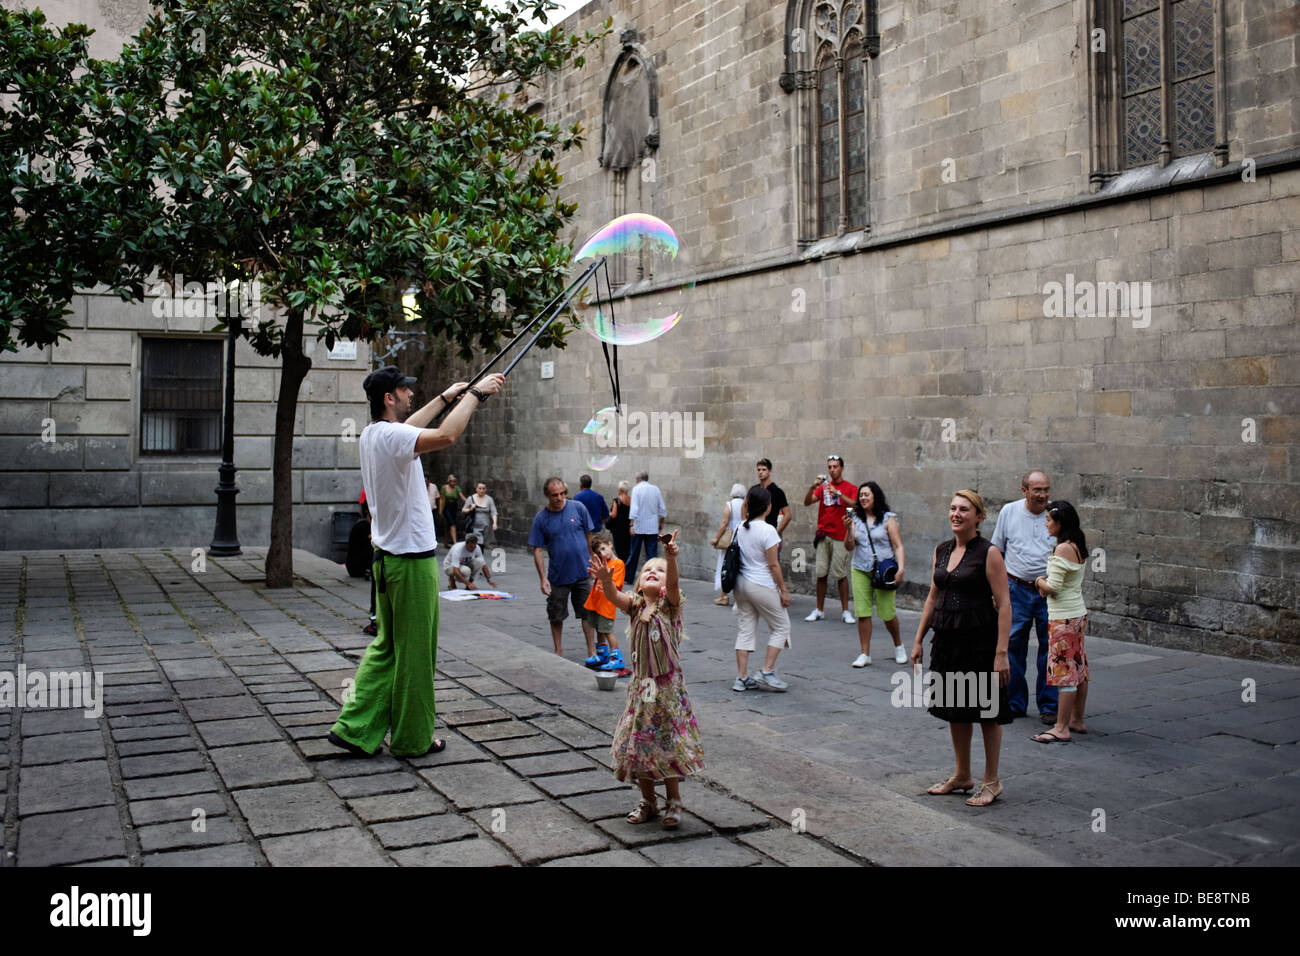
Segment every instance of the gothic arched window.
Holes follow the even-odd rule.
[[[1090,39],[1093,92],[1095,103],[1093,180],[1102,181],[1127,169],[1158,163],[1163,167],[1176,158],[1212,150],[1219,165],[1227,160],[1225,91],[1223,87],[1223,21],[1221,0],[1093,0]]]
[[[787,11],[786,70],[781,77],[782,89],[795,95],[796,150],[795,165],[799,209],[797,215],[799,242],[806,244],[820,238],[868,227],[868,153],[867,64],[879,51],[874,0],[790,0]]]

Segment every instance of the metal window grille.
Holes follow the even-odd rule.
[[[220,453],[222,394],[222,342],[178,339],[143,339],[142,344],[141,420],[141,454],[146,455],[205,455]]]

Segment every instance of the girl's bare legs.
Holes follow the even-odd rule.
[[[1089,683],[1084,681],[1078,687],[1077,691],[1072,695],[1077,698],[1072,716],[1069,720],[1070,729],[1075,732],[1086,732],[1086,726],[1084,719],[1084,714]]]
[[[666,796],[669,801],[680,801],[679,782],[679,778],[670,778],[665,781]]]
[[[1058,708],[1055,725],[1046,732],[1066,741],[1071,738],[1069,726],[1073,721],[1072,715],[1074,710],[1077,692],[1061,687],[1058,700]]]

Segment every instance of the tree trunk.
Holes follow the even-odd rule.
[[[291,587],[293,579],[293,512],[292,457],[296,412],[300,387],[311,367],[311,360],[303,352],[304,317],[301,311],[290,311],[287,316],[283,342],[281,373],[276,413],[273,458],[273,496],[270,545],[266,560],[266,587],[271,588]]]

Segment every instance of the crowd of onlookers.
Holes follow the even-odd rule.
[[[980,535],[986,509],[980,494],[965,488],[956,492],[947,506],[951,537],[935,548],[921,620],[910,648],[902,642],[895,597],[907,571],[901,523],[877,481],[846,481],[843,458],[833,454],[802,496],[804,505],[818,508],[810,547],[817,605],[804,619],[807,624],[825,620],[826,594],[834,586],[844,623],[856,625],[859,651],[852,668],[870,666],[874,620],[878,616],[890,638],[894,663],[922,666],[924,634],[933,631],[926,690],[929,711],[950,723],[956,766],[953,776],[929,790],[934,795],[971,791],[970,746],[974,724],[980,724],[986,755],[985,774],[971,805],[986,805],[999,797],[998,764],[1002,726],[1028,711],[1027,658],[1031,631],[1038,637],[1034,701],[1044,730],[1032,739],[1045,744],[1066,742],[1087,731],[1084,719],[1089,674],[1083,647],[1087,616],[1080,589],[1088,551],[1077,512],[1069,502],[1050,500],[1050,479],[1040,470],[1029,471],[1021,480],[1021,498],[1000,509],[991,537]],[[561,652],[563,623],[571,608],[583,629],[589,667],[628,677],[634,664],[620,647],[616,605],[600,587],[603,568],[616,592],[635,591],[644,564],[660,568],[671,537],[663,532],[668,511],[661,491],[642,471],[631,484],[622,480],[610,501],[593,489],[591,475],[582,475],[573,500],[563,479],[551,477],[543,484],[546,503],[533,518],[529,535],[556,654]],[[789,689],[776,670],[780,652],[791,646],[790,593],[782,567],[783,542],[793,519],[788,496],[773,479],[772,462],[765,458],[757,461],[754,485],[732,484],[710,543],[718,552],[714,580],[718,606],[733,606],[737,621],[735,691]],[[467,494],[452,474],[441,484],[425,481],[439,537],[451,545],[441,564],[449,589],[474,587],[479,577],[495,589],[487,549],[495,544],[499,509],[482,480]],[[737,577],[724,592],[724,553],[733,546],[739,557]],[[367,566],[363,522],[353,532],[358,570]],[[750,670],[761,621],[768,635],[760,667]]]
[[[844,623],[856,625],[860,652],[851,666],[871,665],[872,622],[878,614],[892,640],[894,661],[922,671],[924,636],[933,631],[923,703],[949,726],[956,769],[928,794],[970,793],[967,805],[988,806],[1003,794],[998,772],[1003,726],[1028,713],[1027,655],[1030,632],[1038,634],[1035,706],[1045,728],[1031,738],[1044,745],[1067,743],[1088,732],[1084,719],[1089,673],[1084,644],[1088,618],[1081,587],[1088,550],[1078,513],[1067,500],[1050,500],[1049,476],[1035,468],[1021,477],[1021,498],[1001,508],[990,538],[979,533],[987,512],[979,492],[959,488],[946,504],[950,532],[933,551],[926,596],[909,653],[902,641],[895,598],[907,570],[901,522],[877,481],[846,481],[842,456],[832,455],[805,491],[804,506],[818,505],[812,543],[817,604],[804,622],[824,622],[827,591],[835,584]],[[484,481],[466,495],[453,474],[437,487],[419,471],[418,456],[455,441],[477,406],[504,387],[502,375],[485,376],[480,387],[457,382],[412,414],[413,378],[387,366],[366,377],[373,420],[359,438],[364,486],[375,493],[373,528],[364,492],[363,517],[351,533],[348,572],[371,577],[371,642],[359,664],[355,698],[347,702],[326,739],[356,756],[374,756],[391,727],[393,754],[441,753],[447,744],[433,736],[438,607],[437,524],[452,545],[441,566],[449,588],[473,587],[480,573],[494,587],[484,547],[493,544],[499,513]],[[654,785],[662,779],[667,791],[664,826],[676,826],[681,816],[680,781],[703,767],[703,753],[681,666],[679,643],[686,639],[677,564],[678,532],[665,533],[666,504],[644,471],[607,503],[584,474],[575,501],[558,475],[542,484],[546,503],[533,518],[528,535],[557,655],[570,607],[584,628],[589,666],[630,678],[625,708],[613,735],[612,763],[617,779],[638,782],[642,800],[626,819],[639,824],[659,815]],[[772,479],[772,462],[758,460],[756,484],[731,486],[711,544],[720,551],[715,577],[721,605],[734,604],[737,626],[735,691],[787,691],[790,684],[776,674],[780,653],[791,645],[790,594],[781,565],[782,542],[792,521],[788,497]],[[978,788],[970,765],[974,725],[981,728],[986,762]],[[761,621],[769,634],[761,666],[750,672]],[[441,428],[426,428],[440,408],[451,410]],[[618,614],[629,617],[620,643]]]
[[[890,507],[884,490],[875,480],[856,485],[844,478],[844,459],[834,454],[804,492],[804,506],[818,506],[812,545],[817,604],[804,621],[824,621],[827,590],[836,587],[844,623],[856,625],[860,652],[850,666],[869,667],[874,618],[878,615],[891,640],[893,661],[921,669],[925,633],[933,632],[924,700],[930,712],[950,724],[956,767],[953,775],[927,792],[937,795],[976,789],[969,762],[974,724],[980,724],[987,758],[983,778],[968,804],[983,807],[1001,796],[998,768],[1002,726],[1028,713],[1027,657],[1031,631],[1038,636],[1035,708],[1045,729],[1031,738],[1042,744],[1063,743],[1087,732],[1084,715],[1089,675],[1083,644],[1087,620],[1081,586],[1088,551],[1077,512],[1067,500],[1051,501],[1049,476],[1035,468],[1021,477],[1021,498],[1001,508],[991,538],[979,533],[987,512],[981,495],[970,489],[957,490],[948,503],[949,537],[934,550],[922,615],[910,648],[902,642],[895,598],[907,570],[901,519]],[[616,589],[639,580],[641,557],[649,564],[671,537],[663,533],[667,512],[662,494],[643,471],[632,487],[621,481],[615,499],[607,503],[584,474],[576,500],[568,501],[565,482],[556,476],[545,481],[546,506],[535,516],[529,534],[556,653],[560,653],[562,624],[571,605],[583,628],[591,667],[626,674],[636,669],[618,648],[613,621],[615,609],[593,585],[606,569]],[[739,574],[715,603],[734,606],[737,619],[735,691],[786,691],[790,685],[775,672],[780,653],[791,645],[790,594],[781,565],[783,539],[792,520],[788,497],[772,479],[772,462],[759,459],[756,484],[731,486],[710,544],[719,550],[714,589],[724,592],[724,551],[735,548]],[[749,669],[761,621],[769,636],[760,667]]]

